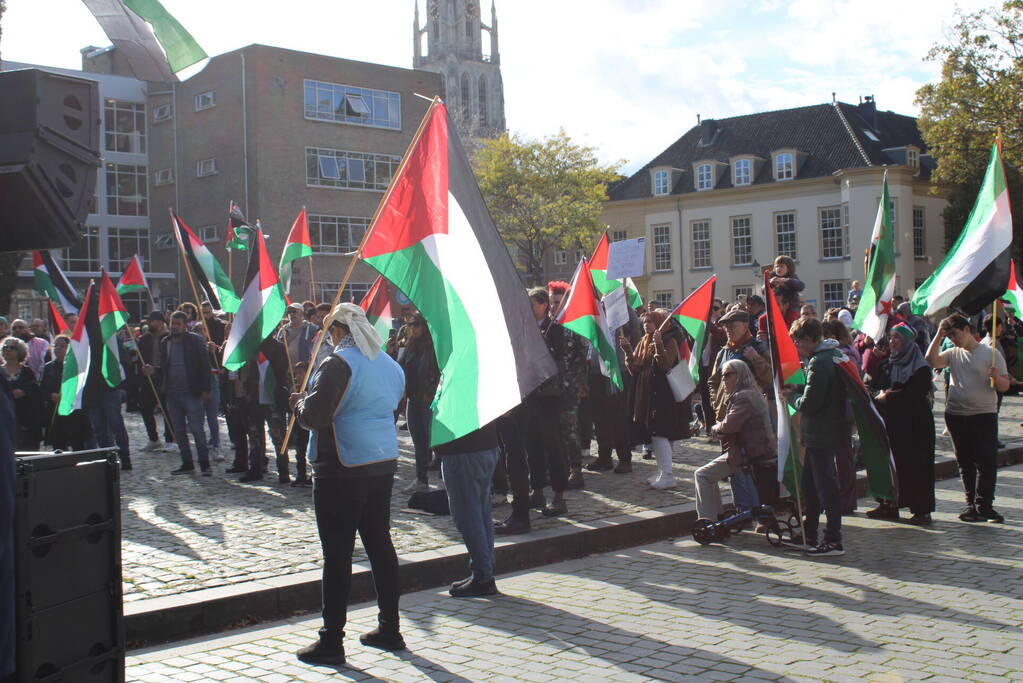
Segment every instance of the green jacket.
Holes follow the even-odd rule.
[[[834,362],[843,355],[834,340],[823,340],[809,360],[806,367],[806,383],[802,394],[794,397],[791,402],[800,415],[800,442],[803,446],[815,448],[834,449],[838,444],[838,436],[843,433],[846,414],[846,393],[844,383]]]

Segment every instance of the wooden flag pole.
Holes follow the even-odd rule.
[[[315,277],[313,265],[313,260],[312,255],[309,256],[310,276],[310,300],[315,304],[319,303],[315,294]]]
[[[368,228],[365,232],[358,248],[352,255],[343,277],[335,294],[331,307],[331,313],[338,305],[356,264],[361,257],[363,250],[375,227],[382,209],[387,203],[394,189],[396,182],[402,175],[409,162],[409,154],[419,141],[432,115],[434,109],[440,102],[440,98],[435,96],[412,138],[402,159],[386,191],[377,206]],[[301,384],[297,393],[304,392],[308,384],[315,363],[325,338],[329,335],[329,329],[323,329],[318,336]],[[285,455],[295,423],[296,417],[293,410],[280,450],[280,455]]]
[[[172,423],[163,406],[157,390],[150,376],[143,374],[147,379],[152,391],[158,407],[173,440],[176,444],[178,441],[173,429]],[[143,359],[138,344],[139,338],[134,335],[129,325],[125,323],[122,329],[125,329],[135,342],[138,359],[141,367],[146,365]],[[159,340],[155,340],[158,345]],[[142,368],[140,367],[140,373]]]

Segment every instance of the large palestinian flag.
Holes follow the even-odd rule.
[[[868,275],[853,324],[854,328],[859,330],[876,342],[880,341],[886,333],[888,321],[892,313],[892,304],[895,288],[895,237],[890,212],[890,199],[887,178],[887,171],[885,171],[881,196],[869,251]]]
[[[541,336],[519,276],[487,210],[457,135],[449,125],[445,106],[437,99],[430,109],[385,198],[364,245],[362,258],[409,298],[425,318],[432,335],[441,378],[434,405],[431,445],[444,444],[483,427],[515,406],[538,385],[558,371]]]
[[[626,289],[627,300],[630,307],[634,309],[642,306],[642,300],[631,278],[619,279],[608,279],[606,275],[609,255],[609,240],[606,230],[602,235],[590,259],[590,271],[592,275],[594,286],[599,297],[602,298],[611,292],[624,285]]]
[[[49,250],[33,251],[34,286],[37,293],[59,303],[65,313],[77,313],[81,306],[76,292],[63,272],[53,259]]]
[[[911,302],[912,311],[919,315],[931,315],[948,306],[972,316],[1004,294],[1009,278],[1011,258],[1010,251],[1013,236],[1011,211],[1004,168],[1000,156],[999,143],[992,145],[989,162],[979,194],[964,229],[942,263],[916,291]]]
[[[556,322],[587,340],[597,354],[601,373],[610,379],[620,392],[624,388],[614,340],[601,311],[588,267],[588,261],[584,258],[577,266],[568,294],[559,311]]]
[[[127,323],[129,315],[108,274],[103,270],[99,292],[99,318],[101,337],[103,346],[102,363],[102,374],[107,384],[111,387],[116,387],[126,379],[126,374],[121,364],[117,334],[120,329]]]
[[[252,241],[246,277],[246,285],[240,305],[237,309],[229,337],[225,342],[223,367],[231,371],[239,370],[256,352],[260,344],[276,330],[284,316],[286,305],[285,296],[267,250],[262,231],[258,229]]]
[[[193,277],[214,309],[234,313],[238,311],[239,300],[228,277],[219,264],[214,256],[205,245],[183,222],[179,216],[171,212],[171,216],[179,246],[185,257]],[[198,305],[202,302],[194,302]]]
[[[805,384],[805,377],[796,347],[788,331],[783,312],[769,283],[770,270],[764,274],[768,332],[771,346],[777,421],[777,473],[779,481],[791,495],[800,496],[801,463],[797,432],[793,423],[794,410],[787,401],[784,389],[786,385],[800,386]]]
[[[716,283],[716,274],[712,276],[695,290],[673,310],[670,317],[675,319],[686,331],[693,341],[693,346],[689,351],[687,361],[692,379],[694,383],[699,383],[700,360],[702,356],[707,336],[707,325],[710,318]]]
[[[282,284],[285,291],[290,293],[290,286],[292,274],[292,262],[298,259],[312,256],[313,252],[309,232],[306,209],[304,206],[296,218],[288,235],[280,261],[279,272]]]
[[[85,295],[80,314],[71,335],[70,344],[63,363],[60,398],[57,414],[65,416],[82,407],[82,399],[89,375],[92,356],[90,338],[88,330],[88,317],[95,307],[94,296],[94,286],[91,282]]]
[[[897,502],[898,488],[895,464],[892,454],[884,421],[875,406],[861,378],[856,364],[843,354],[841,359],[835,363],[846,390],[846,397],[853,410],[860,444],[859,452],[867,471],[868,487],[867,496]]]
[[[367,319],[377,332],[382,340],[382,349],[386,348],[393,322],[393,317],[390,302],[390,292],[387,282],[382,276],[378,276],[368,293],[364,296],[359,305],[366,314]]]

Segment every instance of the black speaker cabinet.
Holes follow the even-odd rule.
[[[15,532],[16,636],[16,680],[20,682],[39,681],[69,681],[124,682],[124,637],[121,577],[119,467],[115,449],[100,449],[59,454],[18,457]]]
[[[80,238],[91,198],[95,194],[96,174],[100,161],[100,120],[98,86],[96,82],[34,69],[0,72],[0,173],[0,251],[19,251],[70,246]]]

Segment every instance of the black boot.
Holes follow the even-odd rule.
[[[404,640],[399,631],[385,631],[379,627],[371,631],[361,635],[359,639],[362,644],[366,646],[388,651],[397,651],[406,649],[406,645]]]
[[[343,631],[321,628],[318,633],[318,640],[296,652],[298,659],[306,663],[337,666],[345,664],[345,657],[343,643]]]

